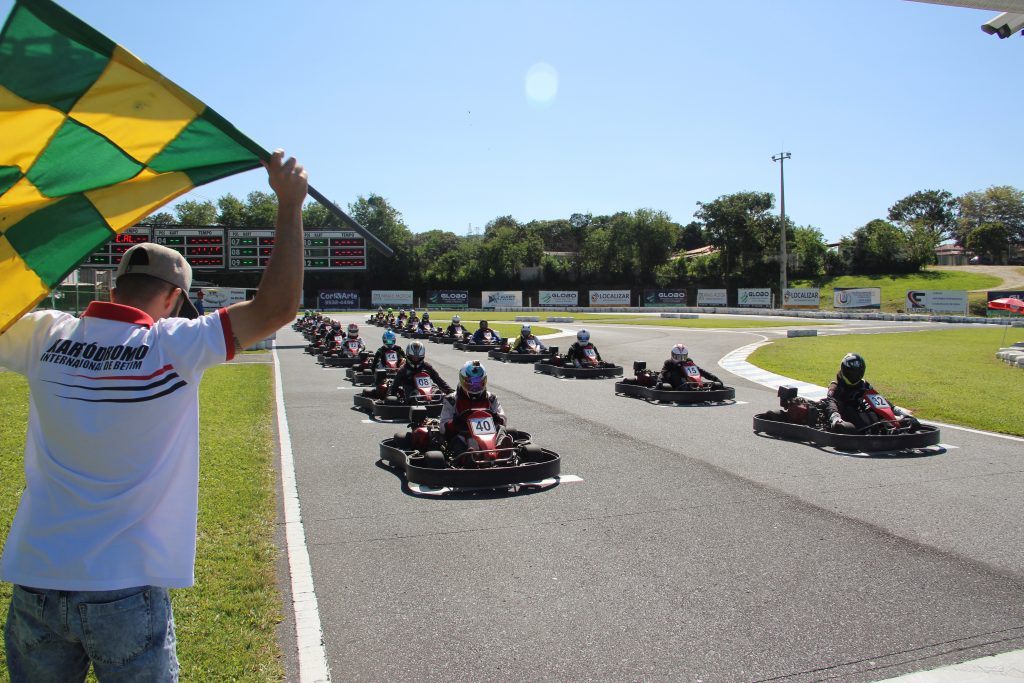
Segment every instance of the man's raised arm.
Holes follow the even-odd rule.
[[[283,150],[276,150],[269,161],[264,163],[268,173],[270,185],[278,197],[278,210],[274,248],[255,296],[252,300],[235,304],[228,308],[236,353],[268,337],[293,319],[299,306],[303,283],[303,248],[302,207],[307,191],[307,174],[293,157],[285,161]]]

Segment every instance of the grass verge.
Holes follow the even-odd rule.
[[[1024,437],[1024,372],[997,360],[994,355],[1001,345],[1003,329],[954,329],[932,332],[833,336],[783,339],[758,349],[748,360],[755,365],[784,376],[825,386],[835,375],[840,359],[848,352],[860,353],[867,362],[867,378],[880,392],[898,405],[911,409],[918,417]],[[1017,341],[1008,337],[1006,343]]]
[[[813,281],[807,280],[795,280],[790,283],[790,287],[819,287],[823,310],[833,310],[833,295],[835,287],[881,287],[881,310],[889,312],[904,312],[906,294],[907,290],[963,290],[996,289],[1002,282],[1001,278],[977,273],[952,271],[926,270],[916,273],[893,275],[871,275],[843,276]],[[968,295],[969,299],[986,299],[983,292]]]
[[[196,573],[194,588],[172,591],[182,680],[281,681],[284,675],[276,632],[282,609],[275,573],[276,550],[274,536],[276,475],[274,470],[272,368],[269,364],[222,365],[207,371],[200,389],[200,425],[201,463]],[[0,458],[0,533],[6,538],[24,482],[22,462],[27,414],[27,384],[19,374],[0,372],[0,395],[4,396],[5,409],[0,417],[0,451],[9,457]],[[0,628],[5,620],[11,585],[0,583]],[[0,680],[8,679],[5,658],[0,650]]]

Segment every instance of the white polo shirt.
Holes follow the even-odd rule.
[[[80,318],[52,310],[29,313],[0,336],[0,364],[27,377],[30,388],[29,418],[24,458],[26,485],[0,561],[0,579],[29,587],[70,590],[110,590],[143,585],[179,588],[194,584],[199,458],[198,388],[204,370],[234,356],[232,334],[227,310],[193,320],[176,318],[154,321],[143,311],[119,304],[93,302]]]

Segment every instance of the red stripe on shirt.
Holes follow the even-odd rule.
[[[168,371],[173,369],[173,365],[168,364],[151,374],[144,376],[95,376],[76,374],[71,374],[70,376],[83,378],[93,380],[146,380],[151,379]]]
[[[229,361],[233,359],[235,355],[234,341],[234,337],[229,314],[226,308],[220,308],[217,313],[220,317],[226,350],[226,360]]]

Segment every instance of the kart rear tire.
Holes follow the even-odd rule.
[[[543,454],[543,449],[539,445],[531,443],[521,445],[520,450],[520,459],[524,462],[542,462]]]
[[[424,467],[435,469],[446,469],[447,463],[443,453],[435,450],[433,451],[428,451],[424,454],[423,463]]]

